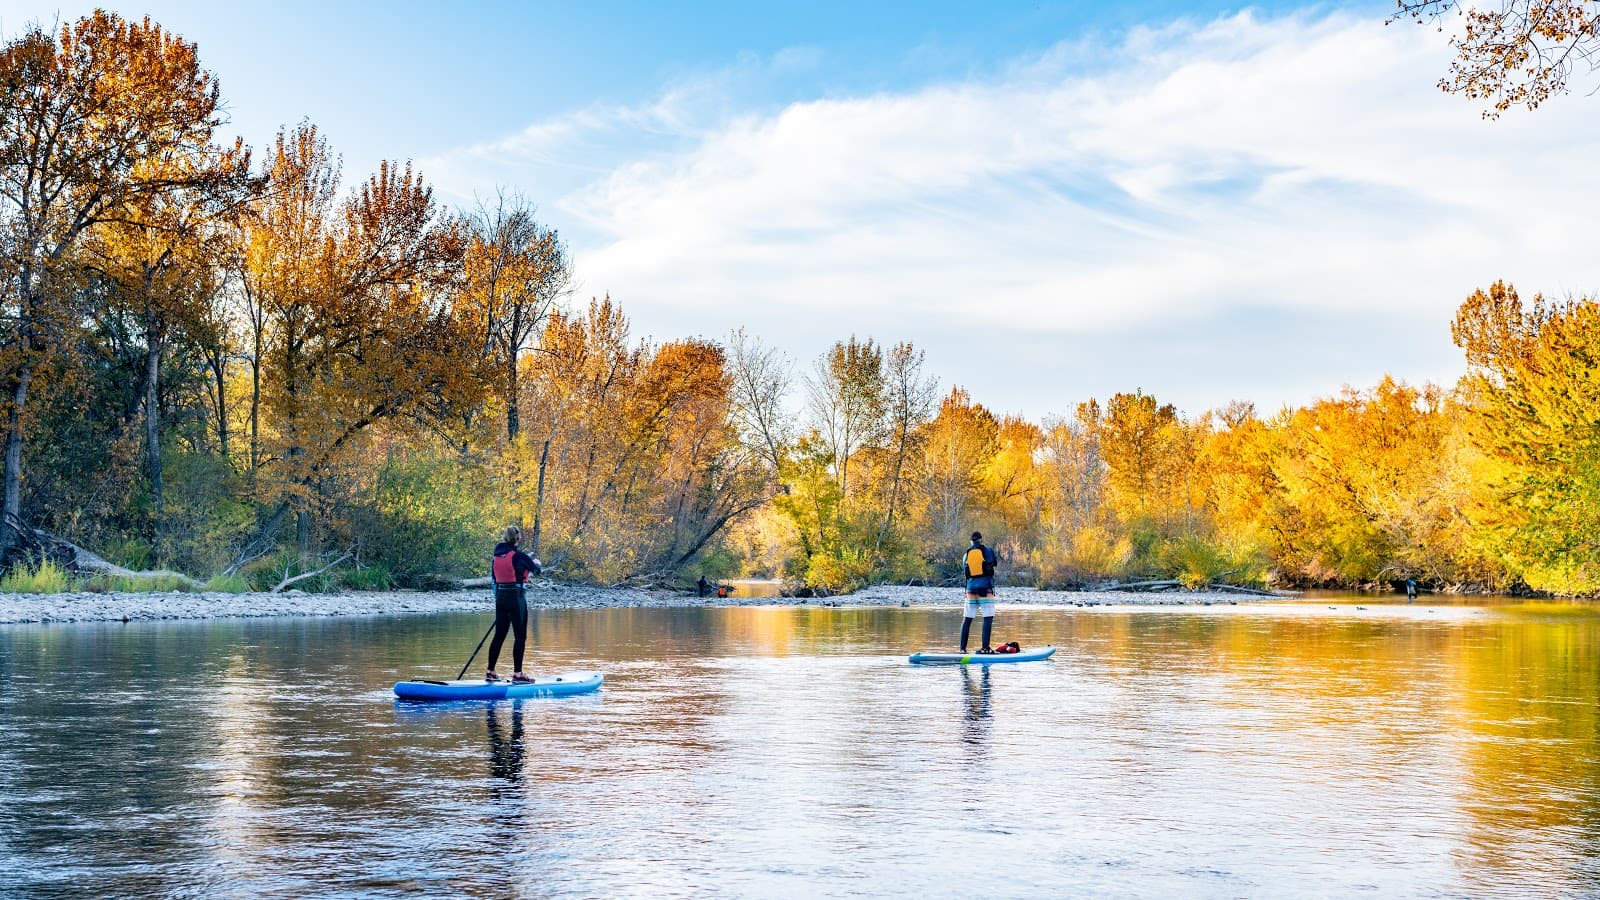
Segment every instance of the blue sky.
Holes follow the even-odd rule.
[[[854,334],[924,346],[933,372],[995,409],[1037,416],[1069,412],[1078,401],[1138,387],[1193,414],[1242,398],[1266,410],[1373,383],[1386,371],[1412,381],[1455,379],[1462,365],[1448,333],[1453,309],[1470,290],[1505,277],[1527,293],[1591,293],[1600,283],[1587,215],[1599,195],[1597,99],[1576,95],[1495,123],[1433,87],[1449,59],[1442,35],[1382,21],[1389,4],[1229,6],[1203,3],[418,4],[286,3],[235,10],[224,4],[152,2],[112,8],[153,18],[199,44],[204,63],[220,75],[236,131],[259,146],[281,125],[309,117],[344,156],[347,180],[365,176],[383,158],[413,159],[452,205],[504,185],[531,198],[572,247],[584,296],[611,292],[644,337],[721,336],[740,325],[790,354],[800,371],[834,339]],[[12,35],[28,20],[73,19],[90,5],[28,6],[0,0],[0,28]]]

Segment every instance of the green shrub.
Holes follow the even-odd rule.
[[[1051,542],[1033,554],[1036,586],[1042,589],[1076,588],[1091,580],[1118,577],[1126,573],[1135,552],[1132,541],[1105,528],[1090,526]]]
[[[47,558],[32,566],[21,563],[12,566],[0,579],[0,593],[11,593],[46,594],[67,592],[72,586],[72,580],[66,570]]]
[[[1163,545],[1157,555],[1161,570],[1179,581],[1185,588],[1194,589],[1216,582],[1236,584],[1259,584],[1265,581],[1268,564],[1265,554],[1251,544],[1208,539],[1193,535],[1174,539]]]
[[[833,553],[817,553],[812,556],[806,571],[805,580],[808,585],[824,588],[834,592],[848,592],[866,586],[874,569],[873,556],[864,550],[841,549]]]
[[[393,574],[387,564],[380,562],[343,571],[341,575],[341,586],[347,589],[362,591],[382,591],[392,589],[395,585]]]
[[[498,492],[489,485],[483,471],[464,465],[455,458],[413,453],[390,459],[378,467],[373,484],[351,516],[353,532],[365,555],[382,564],[392,583],[413,585],[428,575],[463,576],[484,574],[495,534],[504,523]]]
[[[218,574],[209,579],[203,587],[206,592],[234,594],[246,593],[252,589],[250,583],[244,576],[237,574]]]
[[[1221,549],[1204,539],[1193,535],[1174,539],[1162,545],[1156,555],[1162,572],[1178,580],[1185,588],[1193,590],[1205,586],[1229,571]]]
[[[256,525],[255,512],[239,475],[224,457],[189,452],[176,448],[165,457],[165,507],[160,531],[161,541],[149,562],[122,561],[130,568],[174,568],[184,571],[217,571],[229,563],[237,546],[252,533]]]

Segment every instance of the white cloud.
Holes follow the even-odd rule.
[[[718,334],[738,324],[777,338],[858,332],[937,345],[963,323],[980,323],[1017,341],[1047,342],[1084,334],[1114,334],[1253,308],[1371,317],[1376,328],[1433,320],[1446,344],[1448,316],[1465,293],[1500,276],[1536,287],[1600,288],[1600,267],[1585,220],[1600,198],[1600,170],[1592,165],[1600,122],[1581,96],[1488,124],[1471,105],[1434,89],[1449,52],[1435,31],[1339,14],[1266,19],[1245,12],[1212,22],[1137,29],[1112,46],[1066,42],[1035,58],[1012,60],[993,75],[902,92],[807,100],[772,109],[727,101],[742,77],[818,64],[810,51],[765,64],[745,59],[734,77],[703,79],[637,109],[589,110],[425,165],[429,172],[540,172],[585,156],[599,174],[576,181],[552,213],[567,218],[580,276],[595,292],[610,290],[649,332]],[[954,349],[938,362],[948,378],[973,382]],[[1247,352],[1251,334],[1223,352]],[[802,358],[822,349],[791,347]]]

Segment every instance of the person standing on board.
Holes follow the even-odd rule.
[[[971,624],[974,617],[981,615],[983,619],[981,653],[992,653],[990,643],[995,606],[994,579],[996,556],[993,550],[984,544],[980,532],[974,531],[971,535],[971,545],[963,555],[963,567],[966,578],[966,601],[960,639],[960,651],[965,654],[968,644]]]
[[[509,525],[502,531],[500,542],[494,549],[491,574],[494,587],[495,615],[494,635],[489,647],[485,680],[491,682],[501,680],[495,669],[507,632],[514,629],[512,655],[515,669],[511,680],[515,683],[526,683],[534,680],[524,673],[524,662],[528,625],[528,612],[525,588],[529,576],[542,573],[541,562],[518,549],[522,532],[517,525]]]

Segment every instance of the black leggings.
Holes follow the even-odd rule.
[[[984,616],[983,620],[982,633],[982,647],[987,650],[990,646],[991,634],[992,630],[993,616]],[[960,641],[961,652],[965,653],[968,645],[970,630],[972,618],[963,618]]]
[[[514,628],[512,654],[516,672],[523,672],[528,624],[528,614],[525,591],[520,585],[496,585],[494,593],[496,614],[493,637],[488,650],[488,670],[495,670],[507,631]]]

